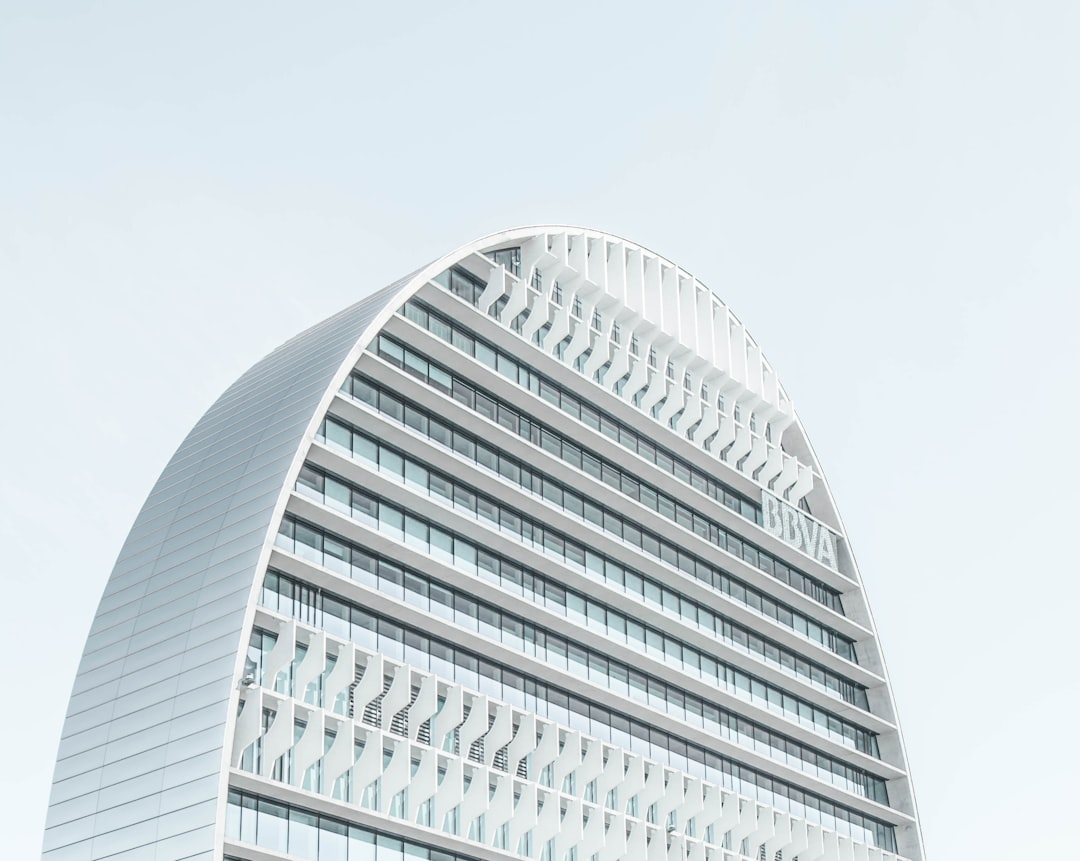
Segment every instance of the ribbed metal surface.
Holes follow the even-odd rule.
[[[47,861],[90,861],[94,859],[209,859],[213,857],[230,695],[244,621],[262,553],[280,497],[320,403],[364,331],[407,277],[301,334],[260,361],[227,390],[194,427],[159,478],[127,538],[101,599],[78,671],[58,753],[43,848]]]

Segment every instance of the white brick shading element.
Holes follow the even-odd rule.
[[[512,834],[514,847],[531,834],[532,858],[540,858],[548,841],[556,837],[559,854],[574,850],[579,857],[637,858],[628,846],[636,835],[646,843],[645,856],[684,861],[700,858],[757,859],[762,846],[766,856],[826,861],[849,859],[895,861],[896,855],[823,830],[819,826],[606,743],[433,676],[288,620],[275,620],[266,613],[265,622],[276,623],[279,643],[310,642],[306,654],[293,659],[298,666],[313,665],[331,673],[342,665],[359,671],[352,704],[356,716],[378,701],[381,720],[366,722],[257,686],[245,691],[231,762],[238,770],[246,752],[259,745],[264,779],[283,758],[290,758],[289,783],[302,786],[317,762],[322,762],[319,783],[327,795],[347,776],[353,797],[367,799],[377,811],[416,823],[425,805],[435,800],[434,829],[439,830],[450,816],[455,834],[483,834],[488,846]],[[421,699],[391,699],[394,691],[434,690],[452,719],[442,722]],[[243,715],[272,713],[268,727],[260,734],[238,730],[256,723]],[[554,766],[545,782],[519,776],[519,768],[528,756],[534,775]],[[674,824],[660,827],[627,810],[646,811],[655,804],[655,820]],[[415,741],[421,724],[432,721],[430,744]],[[406,715],[406,731],[390,731],[393,716]],[[482,757],[466,753],[479,740],[484,740]],[[749,855],[723,849],[723,845],[749,846]],[[299,719],[307,728],[297,740],[292,729]],[[326,687],[326,700],[335,702],[335,689]],[[327,667],[328,653],[337,659]]]

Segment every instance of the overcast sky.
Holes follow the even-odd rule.
[[[623,235],[674,260],[719,292],[763,346],[795,402],[829,477],[862,569],[895,689],[930,859],[1075,858],[1080,766],[1077,623],[1080,460],[1076,451],[1080,258],[1080,5],[1068,2],[852,2],[279,4],[275,3],[0,3],[0,368],[2,392],[0,512],[6,691],[0,715],[0,830],[3,858],[36,858],[64,711],[84,639],[113,561],[147,492],[184,435],[225,386],[284,339],[433,258],[494,229],[532,223],[576,223]]]

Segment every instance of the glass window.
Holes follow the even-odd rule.
[[[498,372],[510,379],[516,381],[518,377],[518,366],[510,357],[502,353],[496,354],[496,362],[495,366]]]
[[[470,356],[474,355],[474,340],[472,336],[458,329],[454,329],[452,337],[452,342],[455,347]]]
[[[599,430],[600,426],[600,414],[595,408],[583,402],[581,405],[581,421],[593,429]]]
[[[566,608],[566,615],[572,621],[579,624],[585,624],[586,620],[586,602],[584,597],[574,592],[563,592]]]
[[[354,377],[351,378],[352,384],[352,395],[359,400],[373,407],[377,407],[378,395],[376,388],[365,380]]]
[[[379,354],[393,364],[395,364],[399,367],[403,365],[404,352],[402,347],[385,336],[379,336],[377,343],[377,347]]]
[[[502,457],[499,462],[499,471],[501,475],[510,481],[516,483],[520,483],[521,479],[521,470],[519,465],[514,461],[509,458]]]
[[[498,407],[498,423],[505,428],[517,433],[519,428],[519,415],[513,410],[504,405],[500,404]]]
[[[493,471],[498,471],[499,456],[496,450],[482,443],[477,442],[476,447],[475,458],[478,463]]]
[[[559,405],[560,398],[558,389],[546,380],[542,379],[539,382],[540,394],[541,398],[557,406]]]
[[[574,643],[567,643],[568,667],[569,671],[583,678],[588,677],[588,654],[584,648]],[[549,645],[552,640],[549,636]]]
[[[436,527],[430,526],[430,543],[432,555],[435,560],[453,564],[453,539],[452,535]]]
[[[434,335],[442,340],[449,342],[451,339],[451,327],[446,321],[436,315],[430,315],[429,318],[428,328]],[[463,297],[472,294],[468,286],[469,282],[465,280],[464,285]],[[455,276],[451,283],[461,283],[461,280]]]
[[[478,518],[492,524],[498,524],[499,520],[499,507],[489,499],[484,497],[477,498],[476,511]]]
[[[421,549],[426,550],[428,546],[428,528],[426,523],[410,514],[407,514],[405,522],[405,540],[407,544]]]
[[[428,585],[431,612],[446,619],[451,619],[453,615],[452,611],[453,603],[453,593],[448,589],[434,582],[430,582]]]
[[[483,364],[492,369],[496,368],[496,352],[488,345],[481,341],[475,341],[475,358]]]
[[[403,311],[406,318],[416,323],[422,327],[427,329],[428,321],[428,315],[426,310],[416,302],[410,300],[405,305]]]
[[[544,479],[542,482],[542,491],[544,498],[548,501],[561,508],[564,502],[562,486],[549,479]]]
[[[324,478],[323,474],[314,470],[309,466],[305,465],[301,471],[297,482],[300,486],[314,491],[317,496],[322,494],[324,487]]]
[[[452,395],[454,399],[464,404],[470,408],[474,407],[475,392],[472,388],[456,377],[452,382]]]
[[[359,434],[354,434],[352,440],[352,453],[354,458],[377,467],[379,454],[377,445],[374,441],[367,437]]]
[[[295,535],[298,543],[322,553],[322,532],[303,523],[297,522],[295,526]]]
[[[475,392],[475,408],[478,413],[491,420],[495,420],[497,412],[495,402],[487,396],[479,392]]]
[[[411,351],[404,351],[404,368],[406,372],[421,380],[425,380],[427,373],[427,368],[428,364],[425,359]]]
[[[582,453],[582,470],[594,478],[600,478],[602,474],[602,465],[599,459],[587,453]]]
[[[318,861],[319,830],[317,817],[313,814],[293,808],[289,812],[288,852],[301,858]]]
[[[325,434],[328,442],[333,446],[341,448],[347,451],[351,451],[352,441],[352,433],[350,429],[339,423],[328,419],[325,424]]]
[[[350,550],[347,544],[327,534],[324,538],[324,564],[333,570],[347,575],[350,561]]]
[[[382,504],[380,506],[379,529],[383,531],[397,539],[401,540],[404,536],[404,516],[402,511],[393,506]]]
[[[452,446],[453,435],[449,426],[442,422],[433,418],[429,418],[429,436],[435,441],[449,448]]]
[[[423,434],[427,435],[428,421],[426,415],[416,408],[407,404],[405,405],[404,420],[406,425],[418,431]]]
[[[476,460],[476,444],[470,436],[460,433],[455,432],[454,437],[453,449],[459,454],[470,460]]]
[[[585,558],[586,552],[584,547],[568,540],[565,544],[565,557],[567,564],[577,570],[584,570],[585,566]]]
[[[237,792],[230,791],[229,795],[225,829],[226,837],[232,839],[246,839],[241,837],[241,798]]]
[[[475,573],[477,569],[477,547],[471,543],[456,538],[454,545],[454,552],[455,556],[454,561],[455,566],[471,573]]]
[[[347,835],[348,827],[345,823],[321,816],[319,827],[319,850],[318,855],[319,861],[347,861],[348,855]]]
[[[429,477],[429,487],[432,494],[453,502],[454,485],[446,478],[438,473],[431,473]]]
[[[383,392],[380,396],[380,410],[399,422],[403,422],[404,412],[404,403],[398,398]]]
[[[420,606],[426,609],[428,605],[429,587],[428,581],[420,576],[409,572],[403,572],[403,581],[405,599],[415,605]]]
[[[429,485],[429,475],[427,469],[412,459],[405,461],[405,480],[407,484],[427,490]]]
[[[463,509],[472,513],[476,513],[476,495],[469,489],[461,485],[453,485],[453,499],[455,507]]]
[[[258,844],[269,849],[285,852],[289,851],[288,842],[288,809],[283,805],[275,803],[265,799],[260,799],[258,806],[257,829]]]
[[[398,452],[389,449],[382,448],[379,454],[379,467],[381,471],[400,478],[404,476],[404,459]]]
[[[442,369],[432,365],[429,369],[429,384],[434,388],[446,394],[451,394],[452,384],[452,380],[451,375]]]
[[[377,838],[376,861],[403,861],[404,857],[403,844],[401,840],[386,835],[380,834]]]

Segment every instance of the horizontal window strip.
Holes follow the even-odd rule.
[[[690,486],[702,492],[756,523],[762,524],[761,505],[729,485],[702,471],[646,435],[642,434],[611,415],[587,403],[536,371],[530,369],[527,388],[531,388],[531,379],[536,378],[536,393],[540,394],[542,385],[551,389],[544,392],[546,400],[581,421]],[[403,307],[402,314],[468,355],[480,359],[490,366],[504,353],[455,322],[413,299]],[[521,363],[511,358],[514,364],[505,366],[501,373],[517,382],[511,375]],[[476,305],[476,299],[467,298],[470,304]],[[491,354],[496,358],[485,361]]]
[[[381,474],[395,479],[412,488],[421,490],[513,537],[517,541],[581,573],[588,572],[591,557],[604,566],[620,564],[611,558],[587,548],[561,532],[553,529],[445,474],[441,473],[361,432],[350,429],[328,418],[323,427],[330,431],[335,425],[349,431],[350,437],[346,448],[344,438],[323,437],[327,441],[349,452],[351,457],[370,466]],[[329,479],[342,487],[335,492],[349,496],[352,517],[397,535],[396,527],[386,524],[380,512],[384,506],[399,511],[403,522],[426,523],[405,510],[372,496],[360,488],[336,477]],[[402,533],[402,540],[408,540],[408,533]],[[628,572],[641,576],[638,572],[623,568]]]
[[[673,590],[584,546],[584,567],[597,581],[615,580],[624,584],[631,578],[631,594],[651,593],[660,609],[675,607],[674,615],[688,617],[687,621],[735,646],[777,665],[781,669],[864,710],[869,709],[865,687],[772,641],[702,605],[680,596]],[[471,515],[501,526],[519,527],[519,534],[550,552],[549,543],[544,537],[549,529],[512,508],[513,521],[504,519],[504,504],[459,481],[433,469],[337,418],[329,417],[323,424],[322,439],[328,439],[371,467],[442,498]],[[521,488],[598,527],[611,526],[616,516],[560,484],[538,473],[521,462],[480,443],[480,452],[489,451],[493,457],[483,464]],[[436,440],[477,463],[478,440],[427,414],[419,413],[429,432],[433,423],[449,429],[449,437],[436,432]],[[583,505],[577,510],[567,506],[568,497],[576,497]],[[560,540],[573,543],[571,539],[559,532]],[[318,473],[308,466],[307,472]],[[346,446],[346,433],[351,435]]]
[[[734,696],[757,704],[842,744],[872,755],[877,755],[876,735],[858,725],[711,656],[705,655],[660,632],[634,622],[634,629],[641,628],[643,641],[667,660],[664,643],[670,643],[671,661],[677,668],[726,690]],[[479,576],[482,562],[488,571],[495,564],[517,564],[469,540],[329,475],[325,480],[324,500],[334,500],[344,510],[344,495],[350,498],[350,516],[401,542],[429,555],[436,560]],[[322,529],[297,522],[291,517],[283,520],[279,540],[293,541],[293,551],[309,547],[320,557],[317,561],[331,568],[340,567],[340,572],[353,577],[352,545],[336,536],[328,536]],[[323,562],[327,554],[339,561]],[[693,657],[687,661],[687,651]]]
[[[885,802],[885,782],[864,771],[688,693],[528,621],[475,598],[379,554],[347,542],[292,517],[279,546],[392,597],[499,642],[512,649],[588,679],[647,705],[673,704],[663,710],[694,725],[701,726],[736,743],[758,751],[768,750],[770,756],[850,791]],[[282,573],[281,577],[293,583],[292,616],[347,639],[357,639],[351,627],[360,608],[329,596],[317,597],[315,591]],[[661,660],[668,659],[657,631],[647,635],[644,626],[630,622],[631,632],[623,631],[622,640]],[[545,606],[566,613],[566,595],[558,596],[556,586]],[[515,575],[525,590],[538,588],[530,573],[519,568]],[[349,555],[348,567],[341,558],[342,546]],[[493,559],[507,568],[516,567],[510,561]],[[701,674],[709,682],[707,670]],[[265,596],[264,603],[274,606]]]
[[[451,852],[443,848],[420,843],[272,798],[230,788],[228,793],[225,824],[225,839],[304,859],[331,861],[478,861],[474,857]],[[836,830],[856,840],[894,852],[896,848],[894,829],[890,826],[864,817],[862,823],[841,822]],[[518,847],[505,847],[496,836],[494,848],[531,856],[536,853],[527,833]],[[812,809],[804,818],[827,827],[820,812]]]
[[[719,524],[706,521],[704,537],[722,549],[740,557],[758,569],[804,593],[816,601],[839,613],[844,613],[839,591],[782,560]],[[453,397],[455,383],[475,390],[475,384],[432,361],[428,357],[385,334],[378,336],[371,349],[383,359],[449,396]],[[496,354],[494,366],[486,361],[477,353],[475,358],[514,381],[521,375],[503,367],[502,354]],[[557,406],[561,406],[563,390],[553,383],[552,397],[544,398],[545,389],[542,385],[533,393]],[[695,531],[693,514],[684,508],[684,525]],[[536,373],[522,364],[522,372],[527,375]],[[490,392],[483,391],[485,395],[496,400]],[[572,396],[577,404],[582,404],[576,396]]]
[[[601,528],[606,528],[623,540],[628,527],[634,539],[641,531],[637,526],[609,510],[594,514],[598,507],[561,483],[542,475],[478,437],[451,424],[443,418],[355,373],[342,388],[345,393],[398,423],[517,484]],[[581,469],[583,462],[587,473],[624,492],[637,485],[627,494],[651,507],[656,507],[657,497],[649,495],[647,487],[622,474],[616,475],[605,462],[597,460],[594,473],[581,449],[534,424],[528,417],[507,421],[505,407],[495,399],[462,386],[456,378],[453,383],[453,397],[481,414],[498,422],[505,427],[520,426],[522,436]],[[729,582],[722,591],[759,612],[770,617],[852,662],[856,660],[854,641],[796,610],[754,589],[726,572],[721,573]],[[692,522],[686,509],[674,508],[669,516],[706,538],[710,537],[708,523],[694,514]],[[717,569],[707,565],[699,567],[695,560],[693,576],[715,586]],[[662,506],[655,510],[666,515],[666,509]],[[567,453],[576,450],[576,460]],[[331,418],[341,424],[348,425],[342,420]]]
[[[284,853],[297,858],[327,861],[478,861],[474,857],[461,855],[398,837],[280,801],[230,788],[226,813],[225,832],[226,839],[256,846],[274,853]]]
[[[615,560],[590,550],[559,531],[553,529],[445,474],[430,468],[426,465],[358,431],[351,431],[351,454],[355,459],[366,463],[380,473],[441,500],[479,520],[510,535],[517,541],[582,573],[587,571],[591,554],[606,568],[608,564],[618,564]],[[403,522],[428,523],[405,510],[372,496],[360,488],[331,475],[327,480],[341,485],[340,494],[349,494],[352,505],[351,516],[363,522],[370,522],[374,505],[380,512],[374,515],[373,525],[407,541],[414,537],[405,532],[398,536],[396,526],[385,523],[380,509],[387,507],[399,511]],[[853,702],[858,696],[855,687],[834,691],[824,684],[824,690],[838,694],[846,700],[845,691]],[[336,420],[327,419],[324,425],[328,430]],[[486,549],[471,542],[466,542],[477,550]]]
[[[544,682],[501,663],[490,655],[480,655],[331,594],[312,589],[284,573],[269,571],[260,597],[263,606],[379,653],[552,720],[739,792],[760,797],[762,792],[785,798],[804,797],[807,805],[833,805],[830,801],[649,725],[575,693]],[[706,718],[695,714],[698,726],[798,768],[801,761],[787,746],[770,748],[766,745],[784,740],[776,733],[754,735],[754,724],[710,705]],[[806,772],[865,797],[888,803],[883,780],[804,746],[792,743],[808,755],[817,753],[816,772],[811,761],[806,762]],[[661,708],[666,689],[661,682],[649,679],[647,704]],[[745,779],[757,789],[749,792],[722,776],[733,767],[742,770]],[[833,763],[850,775],[850,786],[835,780],[841,775],[830,770]],[[860,818],[860,813],[836,804],[845,815]],[[761,798],[784,809],[775,799]]]

